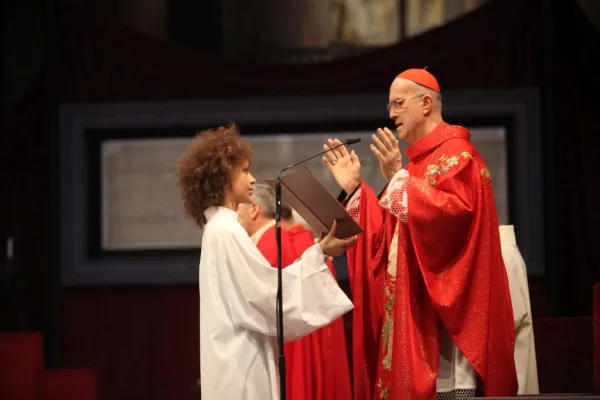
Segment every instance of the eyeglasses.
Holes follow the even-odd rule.
[[[386,107],[388,114],[392,108],[394,111],[398,111],[405,101],[409,100],[423,97],[423,95],[419,95],[417,96],[416,96],[404,99],[397,99],[390,102]]]

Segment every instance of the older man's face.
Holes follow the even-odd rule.
[[[412,142],[414,138],[412,137],[415,127],[422,123],[423,115],[420,105],[422,96],[417,91],[418,87],[413,82],[400,78],[396,78],[390,87],[388,108],[389,118],[393,120],[396,126],[396,130],[401,140]]]

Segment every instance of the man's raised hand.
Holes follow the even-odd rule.
[[[372,135],[374,143],[369,146],[379,161],[380,169],[385,179],[389,181],[402,167],[402,156],[399,147],[398,141],[393,133],[387,128],[382,129],[380,127],[377,131],[380,137],[374,134]]]
[[[346,193],[350,194],[357,188],[360,183],[360,161],[354,150],[350,154],[344,146],[331,150],[330,149],[342,143],[339,139],[328,139],[328,144],[323,144],[323,150],[329,150],[322,159],[324,165],[327,166],[340,186]]]

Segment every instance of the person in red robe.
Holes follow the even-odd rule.
[[[291,400],[327,400],[331,399],[348,400],[352,399],[352,389],[347,354],[343,320],[339,318],[327,326],[317,330],[304,338],[284,344],[284,350],[286,361],[286,388],[287,398]],[[240,205],[238,209],[241,224],[247,231],[258,248],[273,267],[277,267],[277,250],[275,224],[275,193],[269,185],[255,184],[251,203]],[[303,251],[315,244],[312,232],[297,224],[290,224],[292,213],[290,206],[282,203],[282,228],[281,233],[282,265],[288,265],[302,255]],[[328,261],[328,265],[335,278],[332,262]]]
[[[302,398],[329,399],[352,399],[352,389],[346,344],[346,338],[343,318],[339,318],[326,327],[316,331],[307,338],[312,344],[308,346],[302,343],[302,340],[295,342],[299,351],[309,348],[320,348],[320,353],[330,358],[321,368],[322,380],[322,389],[321,394],[317,393],[316,397],[304,396]],[[282,215],[282,227],[291,235],[297,254],[301,254],[315,243],[315,238],[312,230],[308,229],[303,225],[295,221],[290,207],[284,205]],[[337,279],[332,259],[326,261],[333,276]]]
[[[517,394],[518,385],[513,355],[515,334],[509,288],[501,251],[496,210],[489,172],[480,154],[470,142],[470,133],[466,128],[445,123],[441,116],[442,98],[437,80],[425,69],[410,69],[397,76],[390,87],[388,109],[400,139],[411,144],[405,151],[411,162],[404,164],[396,136],[388,129],[379,129],[370,148],[379,160],[381,171],[389,183],[379,197],[360,178],[360,161],[354,150],[350,153],[343,147],[329,151],[323,161],[343,190],[340,200],[365,231],[347,254],[350,281],[355,309],[353,313],[353,362],[354,396],[355,400],[388,399],[462,399],[474,396],[477,391],[486,396],[509,396]],[[326,151],[342,142],[330,139],[323,147]]]

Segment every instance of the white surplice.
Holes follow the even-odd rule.
[[[200,310],[200,376],[202,397],[208,399],[247,400],[279,400],[279,381],[276,360],[277,349],[276,334],[276,311],[277,269],[271,267],[240,224],[238,214],[232,210],[220,207],[213,207],[206,210],[207,223],[204,227],[199,272]],[[328,324],[353,308],[352,303],[339,287],[324,261],[324,255],[319,245],[315,245],[305,251],[301,258],[283,270],[283,309],[284,337],[286,341],[298,339]]]
[[[440,354],[436,387],[438,399],[449,400],[468,398],[474,394],[477,386],[477,375],[474,369],[470,363],[453,341],[446,329],[442,327],[440,345]]]
[[[519,386],[518,394],[539,394],[539,389],[533,326],[526,267],[524,260],[518,248],[513,225],[500,225],[500,237],[504,262],[506,267],[513,310],[516,336],[514,357]]]

